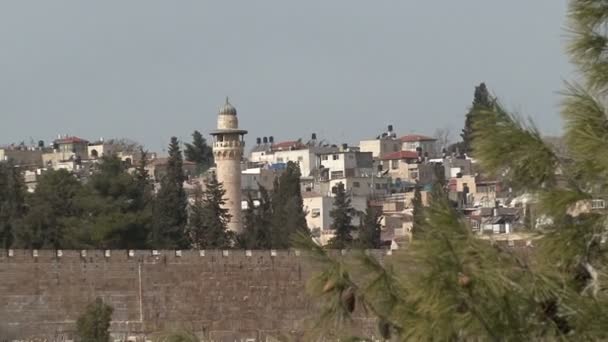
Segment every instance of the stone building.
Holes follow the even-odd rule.
[[[226,202],[225,206],[228,210],[231,218],[227,228],[237,233],[242,230],[241,213],[241,164],[245,142],[244,137],[247,131],[238,128],[237,110],[229,103],[228,98],[226,98],[226,103],[219,109],[217,129],[211,132],[213,139],[213,150],[216,166],[216,174],[219,182],[222,183],[226,192],[225,196]]]

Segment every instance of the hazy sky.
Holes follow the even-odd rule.
[[[10,0],[0,1],[0,144],[32,139],[49,141],[60,132],[92,139],[100,137],[130,137],[159,152],[173,134],[186,140],[195,128],[205,133],[214,128],[217,109],[227,94],[238,111],[241,126],[249,131],[248,142],[259,136],[275,136],[276,141],[300,137],[307,139],[312,131],[339,144],[376,136],[391,122],[399,134],[415,132],[432,135],[436,128],[450,127],[454,139],[460,130],[476,84],[482,81],[510,108],[533,118],[544,133],[555,134],[561,130],[558,106],[562,80],[572,78],[572,68],[563,52],[566,0],[440,0],[431,1],[331,0],[185,1],[119,0],[113,1]]]

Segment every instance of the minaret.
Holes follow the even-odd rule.
[[[225,104],[219,108],[217,129],[211,132],[214,139],[213,146],[213,152],[216,165],[216,173],[218,181],[224,185],[226,205],[225,206],[229,211],[231,218],[228,224],[228,229],[237,233],[242,232],[241,212],[241,163],[244,147],[244,135],[248,132],[238,128],[238,119],[236,110],[229,102],[227,97]]]

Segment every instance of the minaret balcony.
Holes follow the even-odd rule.
[[[213,148],[243,148],[245,145],[244,141],[217,141],[213,143]]]

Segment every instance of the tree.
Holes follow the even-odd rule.
[[[227,248],[232,246],[233,237],[231,232],[227,230],[227,225],[231,217],[224,205],[225,201],[224,197],[225,193],[222,184],[218,182],[216,175],[212,174],[210,179],[205,181],[205,190],[198,188],[194,195],[194,203],[192,207],[189,226],[189,235],[193,246],[197,248]]]
[[[199,174],[205,171],[214,164],[214,160],[212,148],[207,144],[206,140],[198,130],[195,130],[192,135],[193,140],[192,144],[186,143],[184,153],[187,160],[196,163],[198,168]]]
[[[161,180],[161,186],[156,198],[154,205],[154,225],[151,233],[149,237],[149,245],[156,248],[187,248],[188,244],[188,240],[186,234],[186,225],[188,220],[187,209],[187,197],[183,185],[186,178],[184,174],[182,154],[176,137],[172,137],[169,147],[169,154],[166,174]]]
[[[473,129],[472,124],[472,118],[474,111],[481,109],[487,108],[491,108],[493,106],[494,100],[487,89],[486,85],[482,82],[477,86],[475,87],[474,98],[472,105],[469,111],[466,115],[464,128],[461,134],[462,142],[458,144],[454,145],[453,149],[458,148],[461,154],[469,154],[471,151],[472,133]]]
[[[272,238],[271,247],[276,249],[287,248],[291,245],[292,236],[297,233],[301,233],[308,234],[308,229],[306,221],[306,215],[303,209],[303,201],[300,188],[300,178],[301,174],[298,164],[292,162],[288,162],[285,170],[279,177],[275,179],[273,186],[272,201]]]
[[[17,230],[21,220],[25,213],[25,201],[26,189],[23,177],[20,169],[15,166],[13,162],[11,160],[4,162],[0,162],[0,242],[4,248],[10,248],[13,242],[15,231]]]
[[[113,308],[103,302],[101,298],[96,298],[96,300],[88,305],[85,312],[77,319],[77,333],[82,342],[108,342],[110,339],[110,335],[109,331]]]
[[[351,205],[351,201],[350,197],[346,192],[343,184],[339,182],[334,199],[333,207],[329,214],[332,220],[331,229],[335,232],[335,236],[328,242],[328,247],[335,249],[343,249],[351,246],[353,239],[351,233],[354,229],[352,222],[352,217],[355,212]]]
[[[61,249],[82,247],[82,242],[87,241],[89,232],[79,227],[80,219],[83,215],[82,203],[86,190],[80,182],[68,171],[62,169],[55,171],[47,171],[39,177],[35,193],[27,199],[28,211],[23,220],[23,224],[15,235],[17,246],[21,248],[52,248]]]
[[[604,200],[608,174],[608,156],[605,152],[608,134],[605,103],[608,86],[608,34],[605,29],[608,23],[608,6],[601,1],[570,0],[569,12],[570,38],[569,51],[584,80],[584,85],[567,85],[562,106],[562,114],[566,122],[565,136],[570,158],[564,159],[544,142],[535,126],[511,114],[496,100],[491,105],[474,107],[471,117],[473,155],[487,174],[501,178],[515,192],[532,193],[537,200],[537,214],[547,218],[541,227],[537,227],[532,249],[509,248],[477,238],[460,214],[455,211],[445,196],[434,195],[425,211],[420,238],[413,240],[409,248],[382,262],[362,253],[353,267],[314,245],[308,247],[325,268],[311,280],[310,288],[324,303],[321,328],[335,334],[359,304],[378,317],[380,334],[387,339],[393,334],[398,340],[488,340],[492,341],[547,340],[608,340],[605,327],[608,323],[607,271],[606,222],[608,211],[591,208]]]
[[[422,200],[421,190],[419,185],[416,185],[414,193],[414,196],[412,200],[412,208],[413,206],[412,214],[413,218],[412,229],[412,238],[414,238],[421,232],[424,222],[424,208]]]
[[[375,249],[380,248],[382,243],[381,234],[381,226],[380,222],[381,216],[381,209],[368,205],[366,211],[362,215],[361,222],[358,231],[358,244],[359,248],[368,249]]]
[[[252,197],[248,196],[247,200],[248,206],[243,217],[244,221],[244,228],[242,233],[238,236],[237,241],[241,248],[250,249],[270,249],[272,240],[271,237],[271,232],[272,206],[269,193],[263,186],[259,185],[260,196],[259,201],[259,205],[256,207]]]

